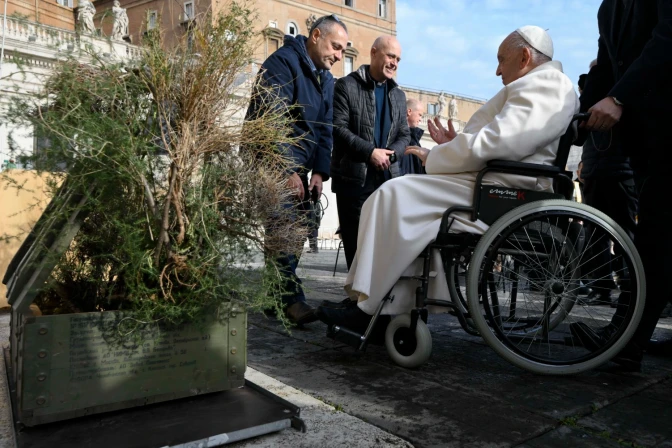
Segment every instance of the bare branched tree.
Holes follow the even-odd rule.
[[[287,160],[280,151],[282,145],[297,143],[288,137],[291,124],[286,105],[261,87],[255,89],[270,103],[267,114],[241,125],[254,73],[249,73],[257,37],[253,26],[254,14],[234,1],[221,16],[203,16],[180,45],[166,52],[159,33],[148,33],[142,58],[130,64],[109,63],[91,53],[92,63],[83,64],[74,59],[63,60],[38,97],[16,101],[9,114],[15,121],[29,121],[41,139],[49,142],[48,149],[37,154],[32,162],[42,170],[67,172],[65,185],[54,184],[54,189],[67,187],[88,194],[85,221],[66,254],[60,259],[40,300],[44,312],[92,311],[106,309],[130,309],[141,315],[139,319],[180,323],[212,311],[222,302],[236,300],[253,307],[279,308],[281,276],[272,261],[279,252],[299,252],[306,236],[282,205],[290,193],[286,186]],[[273,239],[265,237],[264,227],[272,224],[277,231]],[[249,269],[253,262],[260,267],[262,255],[271,261],[264,267]]]

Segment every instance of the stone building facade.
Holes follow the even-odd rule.
[[[83,36],[79,40],[74,32],[77,0],[8,0],[8,16],[21,15],[21,20],[15,17],[9,18],[3,74],[12,69],[12,58],[19,56],[34,62],[35,75],[22,84],[22,92],[27,94],[39,86],[60,51],[75,51],[82,42],[93,42],[101,51],[114,57],[130,57],[138,49],[126,42],[105,39],[112,34],[113,20],[112,14],[113,0],[97,0],[93,2],[97,12],[94,21],[97,36]],[[334,14],[348,26],[349,42],[344,59],[333,67],[332,72],[335,77],[345,76],[362,65],[370,62],[370,48],[375,38],[383,34],[396,35],[396,9],[394,0],[248,0],[257,13],[257,26],[259,42],[255,55],[256,65],[260,63],[281,45],[285,34],[306,34],[313,20],[323,15]],[[138,44],[148,28],[157,28],[164,34],[168,48],[187,36],[197,17],[211,11],[215,14],[228,4],[225,0],[120,0],[120,6],[126,9],[129,21],[130,42]],[[450,114],[449,102],[454,99],[453,111],[456,105],[456,128],[463,129],[464,125],[484,101],[461,95],[401,86],[408,98],[416,98],[422,102],[425,113],[420,126],[426,130],[427,121],[439,113],[444,125]],[[328,183],[324,188],[330,205],[321,227],[325,233],[333,232],[338,225],[334,196]],[[6,158],[8,128],[0,127],[0,157],[0,161]],[[421,145],[431,148],[434,143],[426,132]],[[0,80],[0,91],[9,92],[9,82]],[[33,143],[27,136],[21,147],[30,148]],[[400,71],[405,68],[402,60]],[[16,132],[14,138],[21,137]]]

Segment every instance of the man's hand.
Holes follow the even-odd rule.
[[[444,128],[440,121],[439,117],[435,117],[433,123],[432,120],[428,120],[428,130],[432,139],[438,144],[446,143],[451,141],[458,135],[453,126],[452,120],[448,119],[448,129]]]
[[[411,154],[416,156],[422,161],[422,165],[425,166],[426,160],[429,154],[430,150],[427,149],[422,147],[412,146],[408,146],[410,147],[407,147],[404,154],[407,155]]]
[[[610,129],[619,122],[622,114],[622,106],[617,105],[611,97],[607,97],[596,104],[587,111],[591,113],[591,115],[587,122],[583,122],[580,127],[592,131],[606,131]]]
[[[372,153],[370,157],[370,163],[373,164],[376,169],[382,171],[389,168],[390,164],[389,156],[395,152],[387,149],[375,148]]]
[[[302,181],[300,177],[297,173],[293,173],[288,180],[288,186],[292,193],[296,195],[299,200],[304,200],[304,190]]]
[[[308,189],[312,194],[314,189],[316,190],[314,196],[319,200],[322,193],[323,187],[323,179],[321,174],[317,173],[313,173],[311,177]]]

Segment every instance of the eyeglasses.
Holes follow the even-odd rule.
[[[329,20],[337,23],[341,25],[347,32],[347,29],[344,24],[335,14],[331,14],[331,15],[321,17],[314,22],[309,31],[309,35],[321,24],[326,20]]]

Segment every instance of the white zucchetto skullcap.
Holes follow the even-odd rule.
[[[552,59],[554,52],[553,43],[551,38],[547,32],[538,26],[524,26],[517,29],[516,32],[522,36],[533,48]]]

